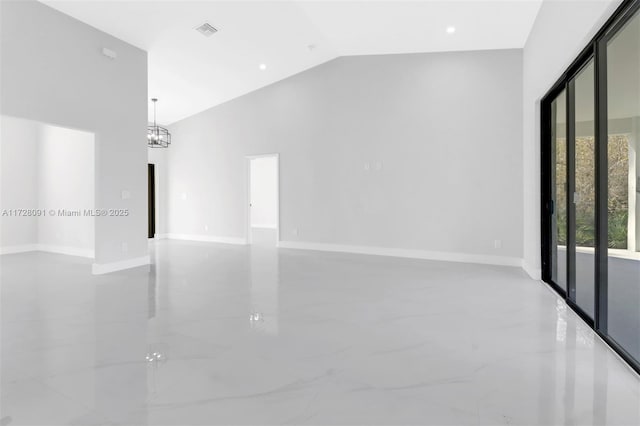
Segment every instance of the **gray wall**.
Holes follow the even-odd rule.
[[[146,136],[147,114],[147,53],[35,1],[25,0],[18,2],[1,2],[1,51],[0,86],[2,93],[0,108],[2,114],[93,132],[96,136],[96,180],[95,184],[96,204],[98,208],[123,208],[131,210],[129,217],[101,217],[96,220],[96,263],[101,264],[145,256],[148,251],[146,209],[146,165],[147,159]],[[112,61],[100,53],[104,46],[117,52],[118,58]],[[122,199],[122,190],[131,192],[131,199]],[[123,242],[129,248],[123,251]]]
[[[0,115],[0,130],[1,134],[0,147],[0,206],[1,210],[20,209],[38,209],[39,205],[38,194],[38,177],[36,167],[38,160],[38,144],[41,130],[41,126],[34,122]],[[22,246],[34,246],[38,241],[38,221],[37,217],[0,216],[0,253],[8,247],[19,250]]]
[[[520,50],[494,51],[342,57],[171,125],[174,142],[169,150],[168,233],[245,238],[247,177],[245,155],[280,153],[281,240],[522,258],[522,58]],[[494,240],[502,240],[502,248],[494,249]]]

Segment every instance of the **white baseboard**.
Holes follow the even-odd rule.
[[[76,256],[94,259],[95,255],[94,250],[63,246],[40,244],[38,244],[36,250],[40,251]]]
[[[276,230],[277,228],[277,226],[273,225],[257,224],[255,225],[251,225],[251,228],[267,229],[271,229]]]
[[[443,261],[496,265],[505,266],[522,267],[523,263],[522,259],[513,257],[493,256],[471,254],[444,252],[427,251],[407,249],[390,248],[367,246],[354,246],[307,242],[293,241],[280,241],[278,245],[281,248],[287,248],[324,251],[348,253],[373,255]]]
[[[11,254],[24,253],[26,252],[37,251],[38,244],[24,244],[23,245],[19,245],[0,247],[0,255]]]
[[[537,280],[541,280],[541,269],[533,268],[526,262],[523,260],[522,264],[522,268],[532,279]]]
[[[248,244],[244,238],[226,237],[207,235],[187,234],[183,234],[169,233],[165,234],[156,235],[156,238],[193,241],[208,242],[229,244],[242,245]]]
[[[43,244],[25,244],[27,245],[9,246],[0,248],[0,254],[9,254],[39,251],[89,258],[95,258],[94,250],[73,247],[53,245]]]
[[[98,275],[137,267],[151,264],[151,260],[149,255],[141,257],[103,264],[99,264],[95,263],[92,266],[92,272],[94,275]]]

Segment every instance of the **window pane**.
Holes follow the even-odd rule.
[[[576,258],[575,265],[575,293],[570,295],[571,299],[593,319],[595,308],[595,195],[595,107],[594,66],[592,60],[580,73],[575,79],[575,193],[573,199],[573,207],[575,211]]]
[[[640,212],[638,187],[640,164],[640,51],[640,15],[636,14],[634,18],[610,40],[607,46],[607,66],[608,158],[608,288],[608,334],[633,356],[640,361],[640,254],[637,250],[640,246],[640,235],[639,230]]]
[[[566,290],[567,278],[567,271],[566,267],[567,261],[566,249],[567,239],[567,213],[566,209],[567,173],[566,111],[566,92],[562,91],[552,103],[552,145],[551,149],[552,161],[552,186],[554,206],[554,213],[552,217],[552,280],[562,288]]]

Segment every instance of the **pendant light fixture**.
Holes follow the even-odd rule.
[[[155,148],[167,148],[171,143],[171,135],[167,129],[163,127],[157,125],[156,120],[156,104],[158,100],[157,98],[152,98],[151,100],[154,106],[154,118],[153,125],[149,125],[148,128],[147,139],[148,147]]]

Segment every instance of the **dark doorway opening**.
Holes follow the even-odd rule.
[[[155,164],[148,164],[148,238],[155,238]]]

